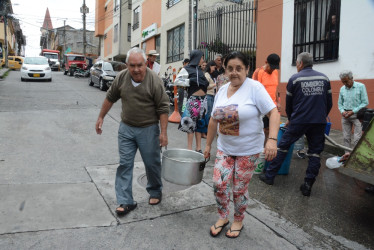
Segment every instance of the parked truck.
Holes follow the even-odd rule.
[[[54,70],[59,71],[60,69],[60,51],[56,50],[44,49],[42,49],[41,54],[41,56],[46,56],[44,57],[48,58],[49,64],[50,66],[52,71]]]
[[[87,70],[87,66],[86,59],[84,55],[74,54],[65,54],[64,57],[64,75],[66,75],[69,73],[70,76],[73,76],[75,71],[79,68],[83,70]]]

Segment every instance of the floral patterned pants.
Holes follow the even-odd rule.
[[[242,221],[244,218],[244,213],[247,207],[247,202],[249,198],[248,190],[248,186],[253,174],[255,167],[255,162],[259,155],[259,154],[247,156],[230,156],[219,150],[217,152],[213,175],[214,191],[218,208],[218,212],[221,219],[226,219],[229,214],[230,188],[231,179],[233,186],[233,198],[235,211],[234,216],[234,221]]]

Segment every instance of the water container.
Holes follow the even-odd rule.
[[[277,174],[280,175],[287,175],[289,172],[290,165],[292,157],[294,146],[294,142],[290,147],[288,151],[287,155],[279,170]],[[284,124],[283,122],[280,126],[280,127],[277,138],[278,142],[277,143],[279,146],[279,143],[286,129],[284,126]],[[266,162],[265,167],[266,168],[269,166],[270,162]]]

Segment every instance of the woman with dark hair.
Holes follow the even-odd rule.
[[[205,76],[209,83],[208,87],[207,88],[207,112],[205,122],[208,127],[208,125],[209,121],[213,105],[215,93],[216,93],[216,79],[213,78],[213,72],[217,71],[216,70],[216,65],[215,61],[212,61],[208,62],[206,67]],[[206,138],[206,134],[202,134],[202,138]]]
[[[200,66],[204,61],[203,57],[203,53],[199,50],[193,50],[190,54],[190,61],[188,65],[183,68],[180,72],[177,77],[184,75],[188,75],[189,83],[187,101],[185,110],[182,116],[181,122],[178,129],[182,131],[187,133],[188,145],[188,149],[192,150],[193,141],[194,133],[196,140],[196,151],[202,153],[201,146],[201,133],[207,133],[207,127],[204,121],[206,113],[207,107],[207,102],[206,98],[207,88],[209,84],[202,71]]]
[[[225,235],[230,238],[235,238],[239,236],[243,226],[244,213],[247,207],[247,202],[249,198],[248,190],[248,186],[254,171],[256,161],[263,149],[264,135],[263,131],[262,116],[267,114],[270,118],[270,124],[269,139],[266,144],[264,151],[266,160],[270,161],[276,156],[277,150],[277,137],[280,119],[276,106],[262,84],[247,77],[249,69],[249,64],[248,60],[243,53],[235,51],[229,54],[225,61],[226,74],[231,82],[221,87],[215,97],[212,114],[209,123],[206,146],[204,152],[204,158],[210,157],[211,145],[218,129],[217,150],[213,176],[214,193],[217,202],[219,219],[210,229],[211,236],[215,237],[219,235],[225,226],[229,225],[229,203],[230,199],[229,186],[232,181],[233,198],[235,211],[234,214],[234,221]]]

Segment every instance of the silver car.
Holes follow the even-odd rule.
[[[104,61],[100,60],[102,61],[98,61],[91,67],[90,71],[89,84],[91,86],[98,86],[102,91],[106,91],[111,85],[114,79],[119,72],[127,68],[125,63],[113,61],[107,62],[109,61]]]

